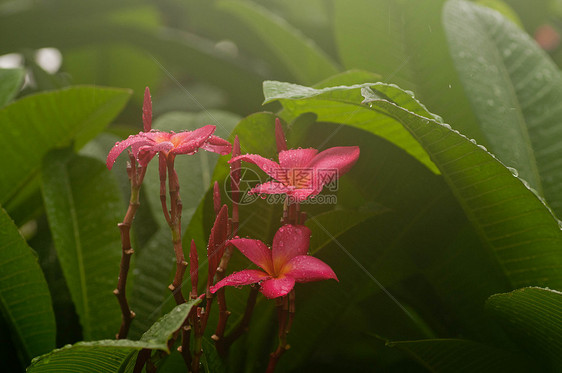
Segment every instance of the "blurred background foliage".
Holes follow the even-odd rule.
[[[340,284],[307,284],[297,289],[297,318],[289,340],[292,347],[280,364],[280,371],[527,371],[529,365],[537,369],[560,369],[560,343],[544,347],[544,338],[560,337],[560,296],[535,290],[498,296],[526,285],[561,289],[559,236],[554,233],[557,222],[530,192],[509,180],[488,186],[487,179],[476,180],[491,191],[502,187],[520,197],[507,210],[501,206],[484,217],[498,221],[519,208],[540,211],[517,225],[543,221],[545,227],[507,225],[494,234],[502,239],[524,240],[516,235],[537,232],[520,251],[501,251],[488,239],[482,210],[496,205],[476,205],[479,195],[463,195],[462,178],[443,167],[450,162],[416,136],[417,121],[374,101],[375,111],[362,106],[360,90],[295,99],[289,91],[264,105],[263,81],[284,81],[317,88],[379,82],[396,84],[406,91],[378,87],[411,112],[450,126],[487,148],[515,173],[523,177],[559,217],[562,212],[561,173],[552,171],[560,150],[542,154],[554,142],[562,143],[555,114],[562,101],[559,68],[562,63],[562,0],[475,0],[486,9],[467,7],[462,1],[420,0],[211,0],[97,0],[0,0],[0,69],[0,125],[5,134],[0,171],[4,228],[14,222],[32,250],[36,254],[50,292],[53,312],[45,317],[44,333],[54,340],[26,346],[26,334],[13,325],[32,325],[13,316],[17,300],[5,301],[0,327],[1,355],[9,370],[20,371],[37,355],[76,341],[111,338],[119,323],[118,305],[111,294],[118,271],[118,221],[129,192],[122,158],[111,173],[101,165],[114,142],[140,130],[143,87],[151,87],[156,129],[180,131],[214,123],[220,136],[240,135],[244,151],[275,157],[272,111],[283,118],[291,147],[360,145],[361,161],[341,182],[337,206],[309,206],[314,251],[338,272]],[[173,265],[173,254],[162,256],[162,247],[169,244],[167,226],[160,216],[157,176],[152,168],[146,178],[135,238],[136,250],[129,299],[139,317],[132,325],[131,338],[136,339],[174,305],[166,291]],[[185,243],[195,238],[202,256],[212,219],[208,189],[213,179],[224,183],[228,168],[224,159],[204,153],[178,162],[184,208]],[[273,308],[260,301],[249,334],[234,345],[228,360],[229,371],[263,371],[268,352],[275,347]],[[260,200],[242,210],[249,218],[241,233],[270,242],[280,215],[279,208]],[[234,322],[243,312],[246,290],[229,290]],[[520,316],[542,302],[555,305],[553,313],[539,313],[538,321]],[[163,371],[182,370],[175,352],[164,362]],[[485,153],[461,139],[463,148],[492,163]],[[537,123],[546,123],[543,132],[527,138]],[[206,370],[221,371],[225,366],[208,360]],[[66,209],[61,195],[71,195],[75,207]],[[545,254],[544,260],[520,265],[520,261]],[[243,258],[235,257],[231,268],[244,268]],[[384,129],[394,125],[404,132],[402,137]],[[80,233],[77,241],[70,240],[69,225]],[[427,109],[410,102],[411,90]],[[363,270],[338,247],[348,248]],[[548,236],[552,246],[532,246]],[[515,119],[507,114],[514,106],[521,115]],[[499,164],[480,172],[501,172]],[[85,267],[81,273],[72,272],[77,262]],[[12,266],[4,254],[0,266]],[[328,227],[335,240],[328,237],[321,227]],[[509,75],[496,73],[506,65]],[[30,259],[25,268],[37,271]],[[532,266],[533,275],[520,274]]]

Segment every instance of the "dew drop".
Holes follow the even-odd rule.
[[[510,167],[506,167],[512,174],[513,176],[518,177],[519,175],[517,169]]]

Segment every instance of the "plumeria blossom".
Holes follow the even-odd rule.
[[[275,180],[258,185],[253,188],[249,193],[268,194],[286,194],[297,202],[302,202],[310,196],[317,195],[325,185],[334,181],[351,169],[358,159],[360,152],[359,147],[355,146],[347,147],[333,147],[318,153],[318,150],[312,148],[283,150],[279,152],[279,163],[255,154],[248,154],[235,157],[228,162],[232,163],[240,160],[255,164]]]
[[[298,225],[284,225],[276,232],[271,250],[261,241],[252,239],[236,238],[228,242],[233,245],[243,254],[262,270],[244,270],[232,274],[220,281],[210,289],[212,293],[225,286],[239,286],[257,283],[261,283],[260,291],[268,298],[275,298],[284,296],[292,290],[297,282],[307,282],[331,279],[338,280],[336,275],[326,263],[314,257],[307,255],[310,238],[310,231],[307,227]]]
[[[184,131],[177,133],[172,131],[166,132],[155,130],[151,130],[148,132],[141,132],[136,135],[132,135],[120,142],[116,143],[114,147],[109,152],[106,163],[108,168],[111,169],[118,155],[130,146],[133,154],[141,166],[145,167],[154,156],[155,154],[160,153],[167,157],[170,154],[193,154],[202,149],[224,155],[231,153],[231,144],[223,139],[212,135],[216,127],[213,125],[207,125],[193,131]]]

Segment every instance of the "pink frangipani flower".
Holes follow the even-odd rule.
[[[155,154],[160,153],[167,157],[168,154],[195,154],[200,148],[223,155],[231,153],[231,144],[223,139],[212,135],[216,127],[212,125],[207,125],[193,131],[185,131],[177,133],[172,131],[168,132],[164,132],[156,130],[152,130],[148,132],[141,132],[136,135],[132,135],[120,142],[116,143],[114,147],[109,152],[106,163],[108,168],[111,169],[118,155],[130,146],[133,154],[141,166],[145,167],[154,156]]]
[[[358,159],[360,152],[359,147],[355,146],[333,147],[318,153],[318,150],[312,148],[304,149],[292,149],[279,151],[279,163],[255,154],[247,154],[232,158],[229,164],[240,160],[255,164],[275,180],[258,185],[252,189],[249,193],[268,194],[286,194],[297,202],[302,202],[310,196],[317,195],[323,188],[327,184],[334,181],[345,173],[350,170]]]
[[[272,249],[268,248],[264,243],[258,240],[238,238],[230,240],[229,243],[235,246],[243,254],[255,264],[259,266],[262,270],[244,270],[231,274],[210,288],[212,294],[224,286],[241,286],[261,282],[260,291],[268,298],[276,298],[288,294],[294,287],[296,282],[308,282],[329,279],[338,280],[336,275],[326,263],[314,257],[307,255],[310,238],[310,231],[307,227],[298,225],[283,225],[274,236]]]

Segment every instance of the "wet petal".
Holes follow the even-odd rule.
[[[249,191],[249,193],[256,194],[282,194],[290,192],[292,189],[282,184],[274,181],[270,181],[265,183],[257,185]]]
[[[145,136],[145,133],[141,132],[139,134],[130,136],[126,139],[122,141],[116,143],[109,153],[107,157],[106,164],[109,170],[111,169],[116,159],[127,147],[132,146],[138,147],[152,144],[153,142]]]
[[[226,277],[210,288],[211,293],[214,293],[221,288],[225,286],[240,286],[252,284],[270,278],[268,274],[262,271],[258,270],[245,270],[238,272],[234,273]]]
[[[262,242],[258,240],[250,239],[239,238],[228,241],[232,244],[244,255],[255,264],[262,268],[265,271],[270,274],[273,274],[273,266],[271,256],[271,250]]]
[[[170,140],[174,143],[175,147],[172,151],[172,153],[179,154],[191,154],[197,151],[209,138],[213,133],[215,131],[216,127],[212,125],[208,125],[197,129],[193,131],[187,131],[174,134]]]
[[[330,279],[334,279],[338,281],[337,277],[332,268],[319,259],[311,256],[301,255],[302,256],[297,256],[291,259],[282,270],[282,273],[295,279],[296,282],[309,282]]]
[[[355,146],[351,146],[347,147],[336,147],[330,148],[318,154],[307,166],[314,169],[314,183],[313,187],[318,191],[322,190],[323,185],[340,177],[348,171],[349,171],[358,159],[360,152],[359,147]]]
[[[201,147],[202,149],[220,154],[221,155],[225,155],[229,154],[232,150],[232,145],[228,141],[221,138],[217,136],[211,136]]]
[[[268,298],[276,298],[288,294],[294,287],[295,283],[295,279],[289,276],[284,276],[279,278],[271,278],[266,280],[261,283],[261,287],[260,291]]]
[[[137,152],[136,156],[138,161],[142,166],[146,167],[152,158],[159,152],[167,153],[173,148],[173,144],[168,141],[164,141],[153,145],[140,147]]]
[[[279,152],[279,163],[282,168],[292,169],[295,168],[305,168],[310,161],[318,154],[318,150],[311,148],[306,149],[292,149]]]
[[[283,225],[276,233],[273,239],[272,252],[272,256],[275,273],[278,274],[283,266],[293,258],[297,256],[302,256],[307,254],[309,246],[311,232],[306,226],[298,225]]]
[[[280,168],[279,164],[269,159],[263,157],[259,155],[251,154],[242,155],[237,157],[232,158],[229,162],[231,164],[239,160],[255,164],[259,167],[270,176],[277,179]]]

